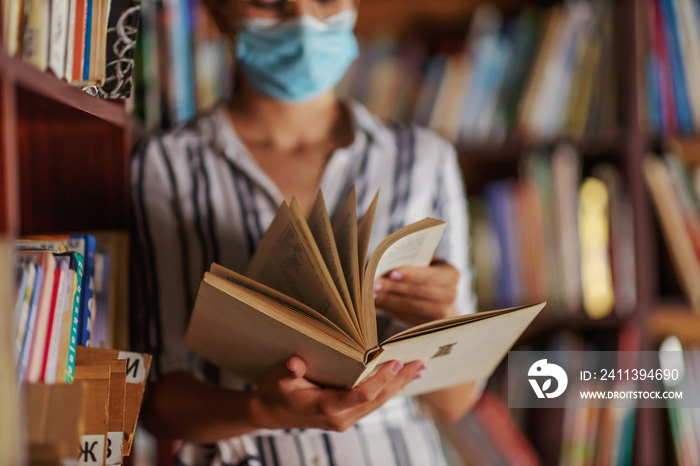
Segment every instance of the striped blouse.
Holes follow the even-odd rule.
[[[203,361],[184,347],[183,336],[203,273],[213,261],[239,272],[244,272],[256,246],[284,198],[277,187],[245,148],[225,114],[225,106],[217,109],[171,131],[148,138],[139,146],[132,160],[132,195],[138,239],[134,243],[137,283],[135,290],[138,301],[131,331],[143,350],[153,353],[156,374],[186,370],[199,377],[232,389],[247,389],[238,379]],[[468,264],[468,235],[466,199],[453,146],[430,131],[413,126],[383,123],[358,104],[347,103],[353,117],[354,139],[349,146],[335,150],[325,167],[320,184],[331,217],[355,184],[358,198],[358,215],[363,215],[377,190],[381,189],[369,251],[390,233],[403,226],[426,217],[447,220],[447,227],[437,253],[461,271],[457,305],[462,314],[475,311],[471,270]],[[432,422],[419,414],[411,398],[396,397],[343,433],[306,429],[256,432],[209,445],[183,444],[179,452],[180,464],[361,465],[438,465],[444,462]],[[378,328],[385,336],[399,328],[399,323],[380,317]]]

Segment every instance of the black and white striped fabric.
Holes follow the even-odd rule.
[[[284,199],[278,189],[245,148],[231,126],[224,107],[219,108],[169,132],[149,138],[140,145],[132,160],[132,191],[138,240],[134,242],[135,274],[140,277],[134,291],[139,301],[131,332],[142,348],[154,354],[157,374],[185,370],[226,387],[246,389],[240,381],[197,358],[184,347],[183,336],[201,278],[213,261],[239,272],[244,272],[257,244]],[[377,190],[381,189],[369,251],[390,233],[403,226],[426,217],[446,220],[448,226],[437,253],[461,271],[458,307],[463,314],[475,311],[471,270],[467,263],[469,246],[466,201],[455,152],[451,145],[428,130],[413,126],[383,124],[358,103],[349,102],[355,135],[352,145],[336,150],[329,160],[320,183],[331,216],[355,184],[358,197],[358,215],[364,214]],[[180,452],[181,464],[259,465],[439,465],[444,463],[432,423],[418,413],[411,398],[395,398],[342,434],[317,430],[261,431],[208,446],[184,444]],[[391,331],[398,325],[378,325]]]

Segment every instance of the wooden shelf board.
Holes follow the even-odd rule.
[[[533,340],[541,336],[566,330],[584,331],[587,330],[612,330],[618,328],[626,321],[613,313],[601,319],[592,319],[583,314],[583,309],[572,315],[544,314],[537,317],[521,337],[519,341],[521,342]]]
[[[700,344],[700,313],[696,312],[687,304],[664,304],[658,305],[650,315],[646,322],[647,331],[649,335],[659,341],[669,336],[674,335],[679,338],[683,344]]]
[[[127,125],[130,119],[124,108],[121,104],[97,98],[89,95],[83,91],[57,78],[49,72],[43,72],[30,66],[18,59],[7,56],[4,52],[0,52],[0,72],[3,76],[3,80],[7,80],[11,83],[59,103],[78,109],[110,123],[122,127]]]
[[[535,150],[541,148],[551,149],[561,143],[568,143],[572,145],[580,152],[583,157],[590,157],[611,156],[620,158],[624,155],[625,141],[622,133],[611,132],[611,133],[598,136],[587,137],[577,141],[565,138],[556,138],[548,140],[527,140],[520,138],[513,138],[500,142],[470,143],[457,145],[457,150],[464,162],[471,163],[504,162],[518,160],[524,151]]]

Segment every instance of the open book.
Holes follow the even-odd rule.
[[[378,343],[373,287],[375,279],[400,266],[429,266],[446,223],[427,218],[396,231],[380,243],[365,266],[377,196],[361,220],[357,219],[354,189],[331,223],[321,193],[317,197],[307,222],[295,199],[289,205],[283,203],[257,248],[245,277],[214,263],[202,280],[185,339],[187,346],[201,356],[249,382],[256,384],[275,366],[296,355],[306,361],[308,379],[325,386],[352,388],[361,383],[385,363],[395,359],[407,363],[421,358],[427,362],[422,377],[411,382],[400,394],[413,395],[488,377],[518,338],[543,307],[544,303],[536,305],[449,318],[414,327]]]

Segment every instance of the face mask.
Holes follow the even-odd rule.
[[[304,101],[316,96],[334,87],[342,78],[350,65],[358,55],[358,46],[353,31],[356,19],[356,11],[349,10],[322,21],[312,16],[300,16],[287,21],[263,19],[250,19],[243,22],[237,38],[237,60],[253,86],[258,90],[276,99],[288,101]]]

